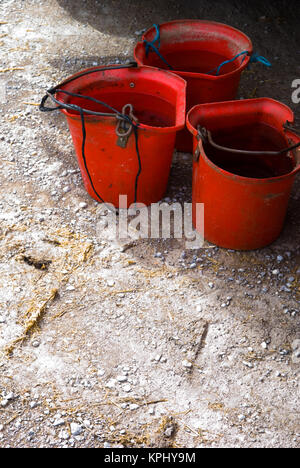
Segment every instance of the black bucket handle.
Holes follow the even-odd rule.
[[[193,157],[194,161],[198,162],[200,154],[199,144],[200,140],[207,142],[214,148],[222,151],[240,155],[250,155],[257,156],[262,155],[273,156],[279,156],[295,149],[300,146],[300,142],[287,148],[283,149],[279,151],[257,151],[243,150],[225,147],[218,144],[214,142],[211,132],[204,127],[199,126],[198,124],[197,129],[197,137],[198,143],[195,151]],[[283,128],[293,131],[293,129],[286,123]]]

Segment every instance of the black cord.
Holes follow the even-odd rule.
[[[87,162],[85,154],[86,131],[84,116],[84,114],[83,110],[80,110],[80,114],[82,126],[82,156],[87,174],[89,178],[90,182],[94,192],[99,199],[104,203],[106,203],[105,202],[102,197],[98,194],[94,186],[90,173],[88,169]]]
[[[117,70],[127,68],[138,68],[138,66],[137,62],[129,62],[131,63],[127,64],[115,66],[114,65],[110,66],[95,68],[81,72],[72,77],[68,78],[58,85],[50,89],[49,92],[54,91],[56,90],[57,86],[60,86],[65,85],[73,81],[78,78],[97,72],[113,70]]]
[[[83,110],[81,108],[80,113],[81,120],[82,126],[82,156],[87,175],[88,175],[92,188],[95,194],[102,202],[102,203],[106,204],[106,203],[96,190],[91,177],[88,167],[85,153],[86,133],[84,114]],[[142,170],[142,166],[141,161],[138,144],[138,129],[135,125],[133,128],[134,132],[135,140],[136,151],[138,159],[139,168],[136,176],[135,183],[135,192],[134,203],[136,204],[137,200],[138,180]],[[118,210],[117,213],[118,215]]]
[[[50,112],[63,109],[79,112],[82,126],[82,158],[84,162],[85,169],[91,184],[93,190],[98,199],[103,203],[106,204],[103,199],[96,190],[91,176],[88,167],[85,151],[85,147],[87,135],[85,123],[84,114],[100,116],[113,116],[128,122],[132,126],[134,133],[136,150],[138,162],[138,170],[135,181],[135,188],[134,203],[137,204],[137,194],[139,177],[142,171],[142,166],[138,141],[138,130],[139,124],[137,123],[127,115],[123,114],[104,102],[91,97],[67,91],[60,89],[61,85],[65,85],[78,78],[98,71],[102,71],[133,67],[137,67],[137,65],[134,61],[131,65],[95,69],[86,71],[71,78],[54,87],[50,88],[42,99],[39,108],[43,112]],[[86,109],[74,104],[63,103],[55,98],[54,93],[63,93],[70,96],[85,99],[94,102],[110,109],[112,113],[97,112]],[[54,107],[45,107],[46,100],[49,98],[57,105]]]
[[[134,202],[136,205],[137,201],[137,196],[138,184],[138,180],[142,170],[142,165],[141,160],[138,143],[138,127],[134,126],[133,127],[135,139],[136,150],[139,166],[135,181],[135,195]]]

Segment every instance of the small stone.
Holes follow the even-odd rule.
[[[182,363],[183,367],[187,368],[191,368],[192,367],[192,363],[186,360],[183,360]]]
[[[127,392],[127,393],[131,391],[131,385],[129,384],[127,384],[123,386],[123,391]]]
[[[198,304],[196,308],[197,313],[198,312],[202,312],[202,306]]]
[[[0,403],[0,404],[2,407],[6,407],[8,404],[8,400],[6,399],[2,399]]]
[[[243,361],[243,364],[249,368],[253,368],[253,364],[247,361]]]
[[[267,343],[266,342],[262,342],[261,345],[261,346],[263,349],[267,349]]]
[[[35,348],[40,346],[40,341],[36,340],[35,339],[32,343],[32,346],[35,347]]]
[[[135,404],[130,404],[129,406],[130,410],[133,410],[131,411],[138,409],[139,407],[139,405]]]
[[[71,190],[71,188],[67,186],[63,188],[63,192],[66,193],[70,192]]]
[[[210,289],[214,288],[214,283],[210,282],[209,281],[208,285]]]
[[[82,202],[80,203],[79,204],[79,208],[83,209],[87,208],[88,204],[86,202]]]
[[[169,438],[172,437],[173,433],[174,433],[175,429],[174,425],[170,425],[166,427],[164,431],[164,435]]]
[[[277,269],[274,269],[272,272],[273,275],[275,276],[279,274],[281,272]]]
[[[283,256],[282,255],[278,255],[277,258],[277,260],[279,263],[283,261]]]
[[[142,34],[147,30],[145,29],[141,29],[143,30],[138,30],[133,33],[138,36]]]
[[[59,418],[53,422],[53,426],[55,427],[60,426],[65,424],[65,421],[61,418]]]
[[[0,323],[5,323],[5,318],[2,316],[0,316]]]
[[[121,376],[117,376],[118,383],[119,382],[126,382],[128,378],[127,377],[126,375],[119,375]]]
[[[107,281],[107,285],[110,287],[113,287],[115,285],[115,281],[111,279]]]
[[[110,379],[105,386],[108,388],[112,389],[116,387],[115,386],[117,382],[117,380],[115,379]]]
[[[67,440],[70,438],[70,437],[69,433],[65,430],[61,430],[59,434],[60,439]]]
[[[83,430],[82,426],[76,423],[71,423],[70,426],[71,433],[73,436],[77,436],[81,434],[83,431]]]

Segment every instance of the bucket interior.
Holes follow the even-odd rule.
[[[82,77],[77,79],[66,85],[63,89],[78,94],[91,97],[108,105],[119,112],[122,112],[123,107],[127,104],[133,105],[133,114],[138,119],[138,123],[148,126],[161,128],[174,127],[179,124],[179,120],[184,118],[184,113],[180,116],[178,116],[177,108],[180,97],[179,86],[172,83],[173,78],[179,78],[168,73],[167,77],[158,75],[153,78],[153,74],[149,69],[142,74],[140,69],[135,71],[131,70],[125,78],[119,71],[99,72],[92,73],[83,79]],[[74,104],[91,111],[109,113],[113,113],[114,111],[101,104],[83,98],[67,96],[66,94],[58,92],[57,99],[65,103]],[[79,115],[79,112],[74,110],[68,110],[68,115]],[[171,85],[169,85],[168,78],[171,75]],[[157,70],[153,73],[165,73]]]
[[[168,102],[160,98],[138,93],[122,92],[104,92],[100,89],[95,88],[91,89],[90,88],[86,89],[82,88],[79,92],[81,94],[93,97],[106,103],[121,113],[125,104],[132,104],[133,108],[133,115],[137,118],[139,123],[154,127],[171,127],[175,125],[175,108]],[[88,110],[99,112],[111,112],[106,106],[91,102],[85,99],[75,98],[71,98],[69,102],[83,107]],[[75,111],[70,111],[71,114],[79,114]]]
[[[276,156],[265,155],[263,151],[279,151],[289,146],[287,140],[278,130],[267,124],[262,122],[257,122],[250,125],[237,126],[231,129],[215,131],[212,134],[213,141],[219,145],[230,148],[251,151],[261,151],[261,155],[241,155],[223,151],[212,147],[208,142],[204,146],[205,154],[215,165],[226,171],[239,176],[259,179],[277,177],[290,173],[294,168],[296,163],[292,153],[287,153]]]
[[[236,55],[244,51],[252,52],[252,45],[250,39],[239,31],[226,25],[220,23],[194,20],[183,20],[162,24],[160,27],[160,43],[159,52],[172,67],[177,72],[186,72],[207,74],[218,67],[223,62],[231,59]],[[168,65],[154,52],[150,49],[147,57],[144,43],[139,43],[136,48],[135,55],[139,62],[147,65],[164,69],[169,69]],[[227,74],[236,70],[240,67],[244,57],[247,64],[248,58],[241,56],[232,62],[224,65],[220,70],[219,75]],[[142,37],[148,41],[152,41],[155,37],[156,31],[152,28]],[[158,47],[157,42],[154,46]]]

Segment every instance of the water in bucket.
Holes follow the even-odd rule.
[[[111,93],[101,89],[83,89],[85,88],[79,90],[79,94],[92,96],[98,100],[101,100],[108,104],[113,108],[122,113],[123,106],[130,103],[133,108],[133,112],[139,123],[142,124],[154,127],[170,127],[175,125],[176,117],[176,106],[164,99],[155,96],[138,93],[128,92]],[[83,106],[87,109],[97,112],[107,112],[107,107],[103,106],[94,102],[88,101],[73,96],[68,102],[76,105]],[[78,112],[72,111],[69,112],[75,114]]]
[[[287,147],[288,145],[285,137],[272,127],[262,122],[259,122],[254,124],[241,126],[225,131],[219,131],[213,134],[213,138],[214,142],[221,146],[234,149],[239,149],[247,151],[261,151],[261,154],[255,155],[248,154],[243,155],[227,152],[211,147],[209,143],[205,143],[205,151],[210,160],[217,166],[233,174],[245,177],[261,179],[280,176],[287,174],[293,170],[294,166],[294,161],[287,153],[276,156],[269,156],[264,154],[265,151],[272,151],[277,152]]]

